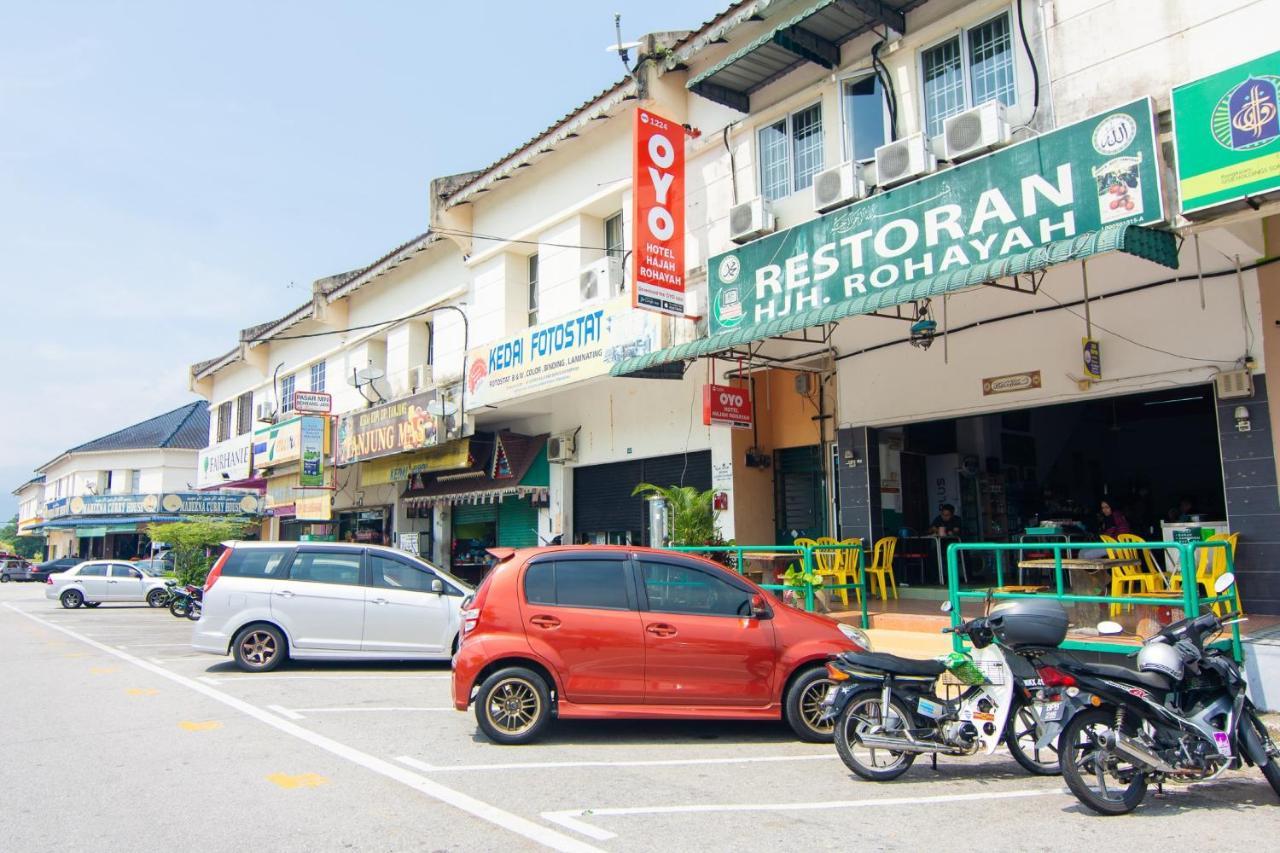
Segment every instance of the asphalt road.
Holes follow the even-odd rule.
[[[195,850],[757,850],[786,848],[1045,850],[1090,849],[1162,850],[1208,838],[1215,849],[1270,849],[1280,828],[1280,802],[1256,770],[1156,796],[1125,818],[1101,818],[1084,811],[1056,779],[1029,777],[1010,758],[940,759],[936,773],[924,758],[900,781],[876,786],[849,774],[830,747],[797,743],[781,723],[594,722],[554,724],[541,744],[501,748],[478,736],[473,716],[451,710],[447,665],[289,665],[266,675],[243,675],[227,660],[190,651],[191,623],[141,605],[67,611],[44,599],[42,584],[0,585],[0,792],[4,850],[146,850],[183,846]]]

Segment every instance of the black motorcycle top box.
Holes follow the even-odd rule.
[[[1048,598],[1028,598],[1001,601],[992,608],[987,619],[998,641],[1009,648],[1040,647],[1056,647],[1065,640],[1068,626],[1068,617],[1064,608],[1057,600]]]

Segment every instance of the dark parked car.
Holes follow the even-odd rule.
[[[61,573],[85,561],[77,557],[64,557],[38,564],[32,568],[30,574],[33,581],[45,582],[50,574]]]

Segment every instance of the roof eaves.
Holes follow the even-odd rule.
[[[313,299],[301,305],[279,319],[247,328],[240,332],[240,342],[249,344],[251,347],[269,340],[301,322],[314,316],[315,312],[315,304]]]
[[[197,363],[191,367],[191,373],[194,379],[199,380],[216,373],[217,371],[239,359],[241,352],[240,347],[237,346],[223,355]]]
[[[427,231],[396,247],[364,268],[352,274],[344,281],[325,295],[326,301],[333,302],[347,296],[385,274],[442,239],[439,235],[431,231]]]

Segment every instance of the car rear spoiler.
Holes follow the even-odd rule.
[[[494,557],[499,565],[513,558],[516,549],[509,547],[495,547],[486,549],[486,553]]]

